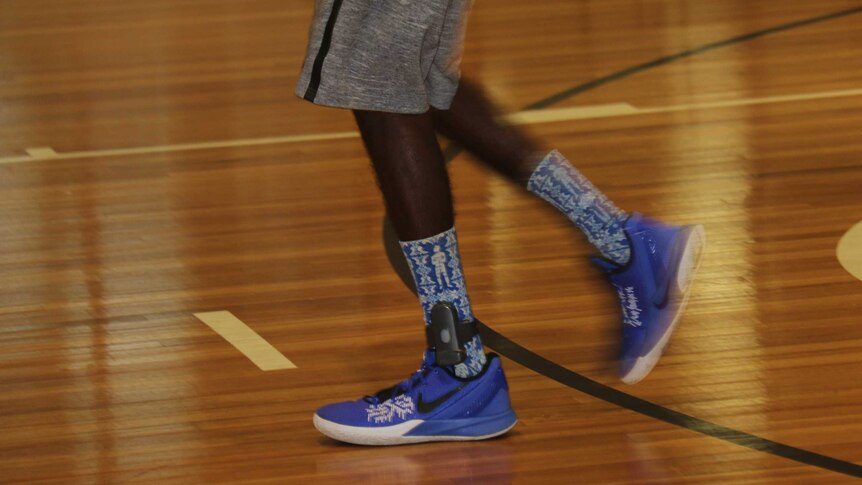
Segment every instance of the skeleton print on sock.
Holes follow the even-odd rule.
[[[454,227],[442,233],[422,240],[402,242],[400,244],[414,276],[418,293],[425,315],[426,325],[431,322],[431,310],[434,304],[441,301],[449,302],[455,306],[461,321],[473,321],[473,316],[466,290],[461,261],[459,256],[456,232]]]
[[[627,263],[630,257],[630,247],[623,228],[628,215],[618,208],[587,179],[557,150],[552,150],[536,168],[527,185],[528,190],[546,200],[563,213],[584,232],[590,242],[607,258],[621,265]]]

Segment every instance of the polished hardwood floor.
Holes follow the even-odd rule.
[[[312,1],[238,0],[3,0],[0,4],[0,459],[0,483],[852,483],[859,478],[756,450],[666,423],[596,399],[505,359],[519,423],[508,436],[483,443],[367,448],[337,444],[314,431],[310,415],[323,403],[362,396],[402,379],[417,366],[423,342],[418,305],[390,266],[382,245],[383,208],[349,112],[310,106],[292,95],[304,48]],[[676,411],[856,466],[862,466],[862,283],[840,264],[835,251],[842,236],[862,219],[862,7],[858,1],[550,0],[543,2],[477,1],[471,18],[463,72],[481,81],[507,113],[599,78],[606,78],[544,108],[524,129],[562,151],[621,207],[678,223],[704,223],[710,240],[688,311],[662,362],[644,382],[626,387],[614,374],[620,315],[611,288],[589,261],[587,242],[552,210],[461,154],[451,164],[465,272],[477,314],[488,325],[524,347],[591,379]],[[265,373],[193,314],[220,310],[229,310],[298,366]],[[612,115],[619,104],[632,112]]]

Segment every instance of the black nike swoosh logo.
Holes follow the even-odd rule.
[[[458,387],[434,400],[427,402],[424,401],[421,393],[419,394],[417,408],[420,414],[425,414],[430,413],[464,388],[463,384]]]

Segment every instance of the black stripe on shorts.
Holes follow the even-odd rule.
[[[305,93],[304,99],[313,102],[317,94],[321,80],[322,69],[325,58],[328,53],[335,24],[342,4],[342,0],[335,0],[333,4],[331,12],[326,25],[322,42],[314,62],[309,84]]]

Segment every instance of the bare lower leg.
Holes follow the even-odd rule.
[[[484,163],[505,176],[521,184],[525,184],[545,154],[525,133],[512,126],[500,122],[497,118],[499,114],[496,108],[485,96],[479,86],[466,79],[462,79],[449,111],[432,109],[434,126],[439,132],[461,145],[475,155]]]
[[[435,133],[430,114],[413,115],[365,111],[353,111],[374,167],[390,218],[401,241],[417,240],[441,233],[454,226],[452,200],[447,171]]]
[[[400,245],[414,278],[426,325],[431,325],[434,305],[442,300],[453,305],[460,321],[471,322],[473,317],[459,254],[455,229],[452,200],[447,171],[436,137],[430,114],[410,115],[363,111],[355,111],[355,116],[367,149],[372,160],[391,220],[400,240]],[[486,359],[480,337],[476,335],[466,342],[459,342],[466,354],[461,362],[449,367],[459,378],[477,375],[485,365]]]

